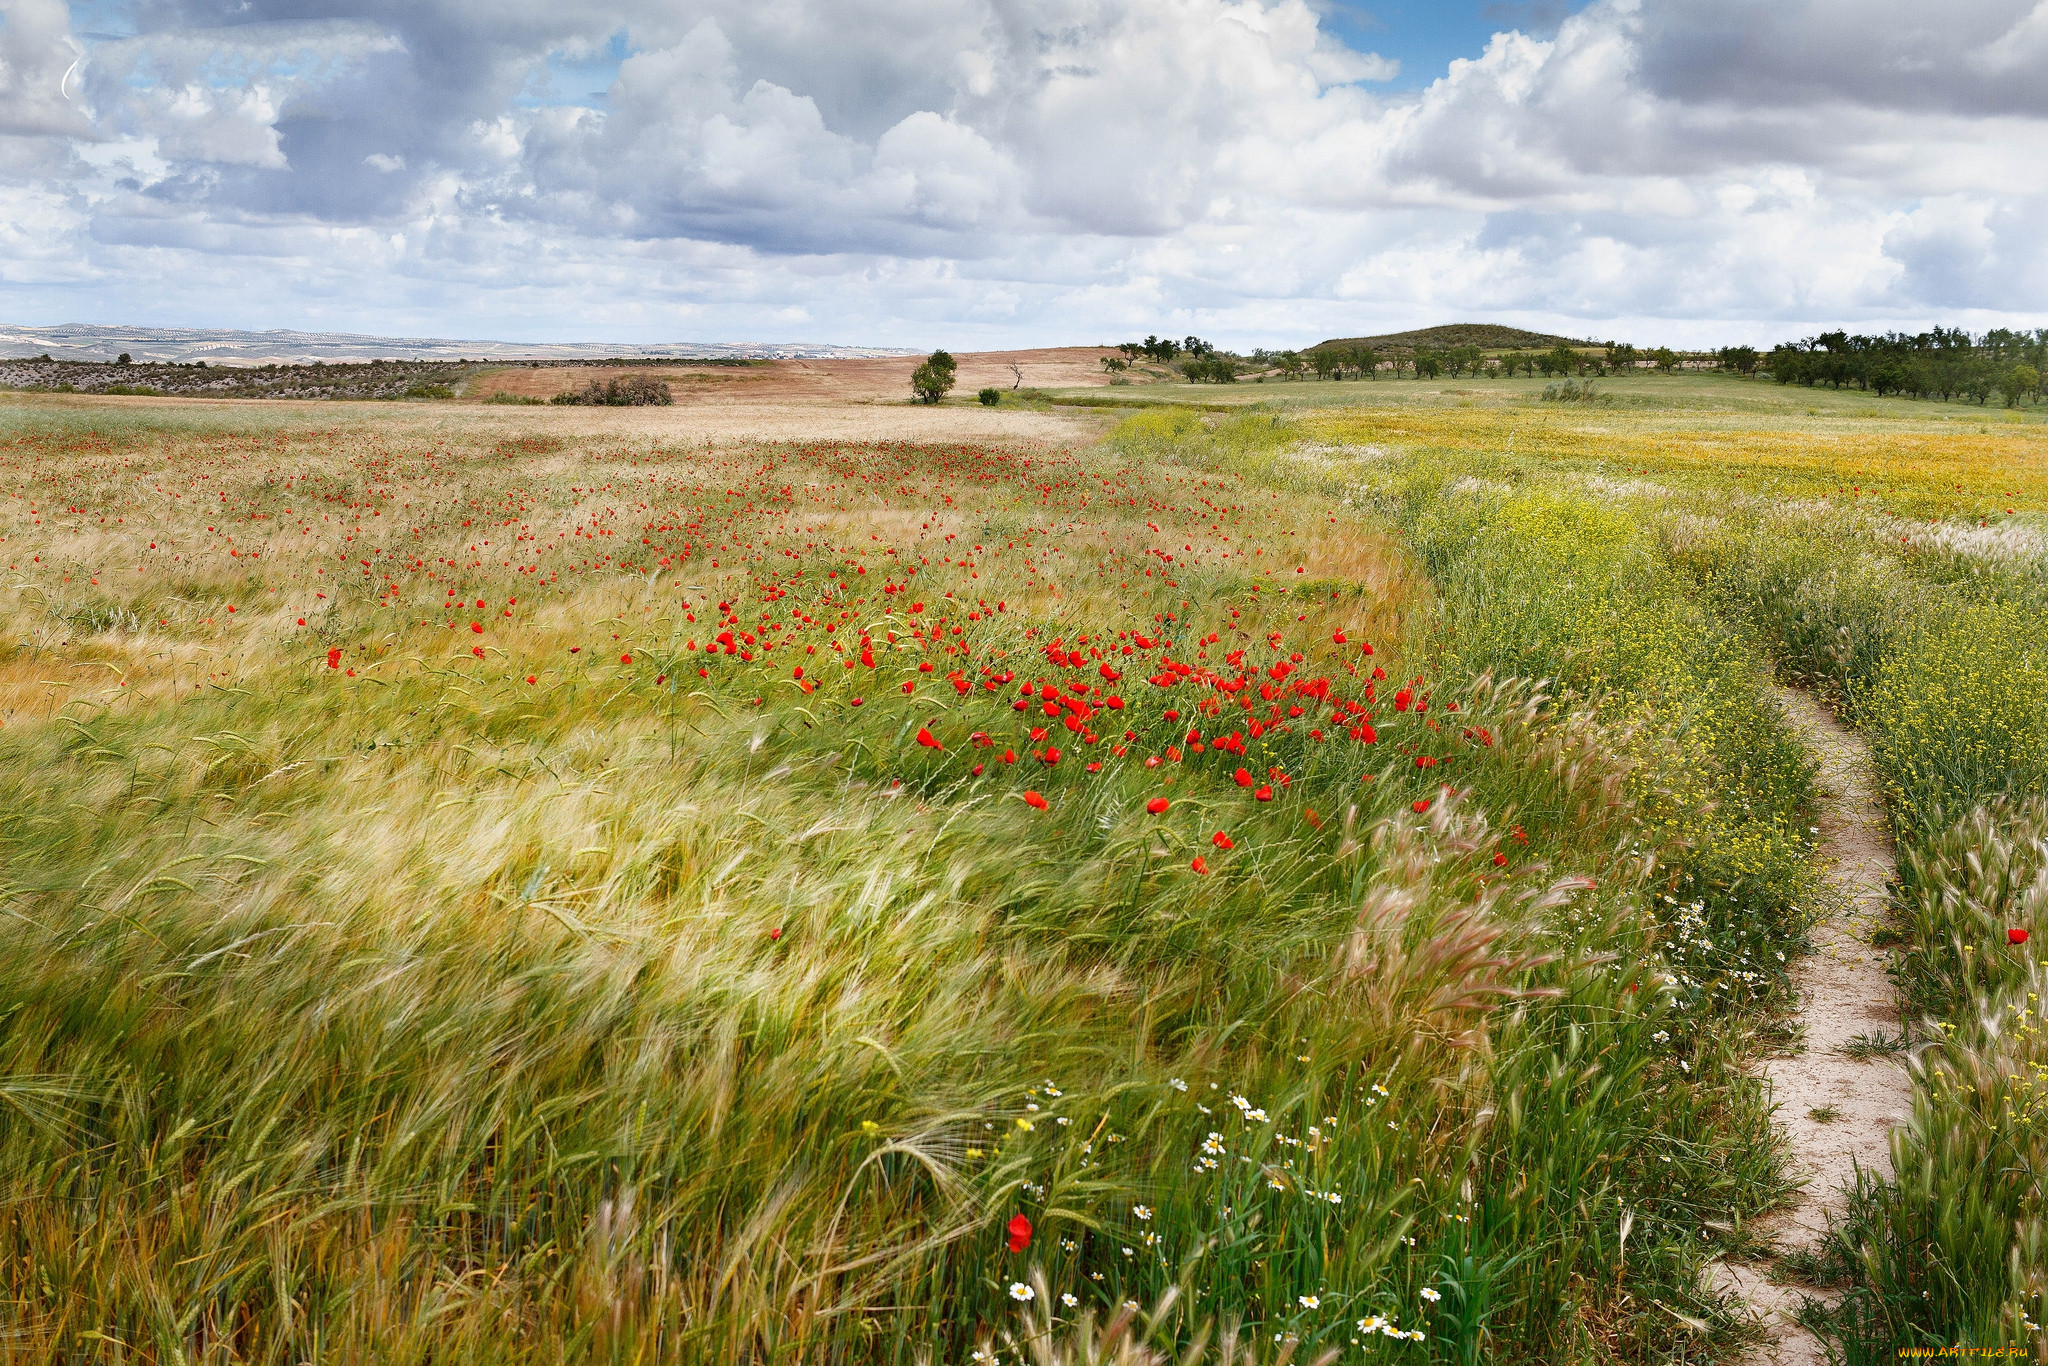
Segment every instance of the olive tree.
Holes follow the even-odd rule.
[[[927,404],[937,404],[956,383],[957,363],[949,353],[942,349],[936,351],[915,369],[911,379],[911,386],[917,400]]]

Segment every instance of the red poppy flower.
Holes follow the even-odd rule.
[[[2009,944],[2018,945],[2026,943],[2029,937],[2029,931],[2024,928],[2013,927],[2008,929],[2007,936]]]
[[[338,668],[343,652],[337,648],[331,648],[327,653],[327,664],[330,669]]]
[[[1166,813],[1170,806],[1169,799],[1162,797],[1156,797],[1148,801],[1146,809],[1150,815],[1161,815]]]
[[[1426,812],[1429,806],[1429,802],[1425,799],[1418,799],[1412,805],[1412,810],[1417,813],[1421,813]]]
[[[1241,767],[1235,771],[1234,777],[1237,784],[1241,787],[1249,787],[1253,785],[1254,779],[1248,769]]]
[[[1026,1216],[1019,1212],[1007,1223],[1008,1250],[1013,1253],[1024,1251],[1029,1245],[1033,1232],[1033,1226]]]
[[[779,927],[770,930],[768,937],[773,941],[779,940],[782,936],[783,930]]]
[[[471,629],[473,633],[482,633],[484,628],[480,622],[471,622]]]
[[[1333,634],[1333,643],[1339,645],[1345,644],[1347,639],[1345,633],[1340,630]]]
[[[1234,848],[1234,842],[1225,832],[1217,831],[1212,838],[1212,843],[1217,849],[1227,851]]]
[[[928,728],[920,727],[916,734],[916,743],[923,747],[940,750],[944,749],[943,744],[936,739]]]
[[[1027,790],[1022,796],[1027,805],[1041,811],[1049,809],[1049,803],[1046,798],[1035,790]]]
[[[1493,856],[1493,862],[1496,867],[1505,866],[1508,860],[1504,853],[1496,853]]]
[[[1273,791],[1270,785],[1260,785],[1254,794],[1255,800],[1262,802],[1270,802],[1273,798]]]
[[[629,665],[633,662],[630,654],[622,654],[619,662],[623,665]]]
[[[1209,870],[1203,857],[1198,855],[1193,858],[1190,865],[1193,872],[1199,875],[1207,875]]]

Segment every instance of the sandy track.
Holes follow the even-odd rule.
[[[1889,1134],[1911,1111],[1911,1084],[1903,1067],[1889,1060],[1855,1061],[1841,1050],[1858,1036],[1897,1035],[1900,1015],[1882,955],[1869,941],[1886,914],[1889,885],[1896,867],[1867,744],[1805,691],[1782,687],[1776,691],[1786,715],[1820,763],[1820,841],[1830,868],[1837,909],[1814,932],[1815,951],[1793,969],[1805,1046],[1796,1056],[1773,1058],[1763,1068],[1789,1144],[1793,1176],[1806,1184],[1792,1206],[1764,1222],[1763,1228],[1783,1251],[1814,1249],[1844,1208],[1856,1166],[1889,1173]],[[1720,1262],[1715,1268],[1717,1285],[1747,1298],[1767,1329],[1766,1343],[1749,1360],[1779,1366],[1818,1366],[1828,1360],[1820,1342],[1794,1322],[1802,1300],[1801,1289],[1774,1281],[1767,1266]]]

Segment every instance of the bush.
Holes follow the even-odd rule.
[[[982,406],[994,407],[1001,401],[1001,393],[998,389],[991,387],[985,387],[978,392],[977,397]]]
[[[404,397],[418,399],[451,399],[455,397],[455,391],[449,385],[434,383],[424,383],[411,386],[404,393]]]
[[[591,380],[582,389],[555,396],[550,402],[560,405],[612,406],[666,406],[673,403],[672,393],[666,382],[643,375],[630,375],[608,381]]]
[[[1613,401],[1609,395],[1599,392],[1591,381],[1582,384],[1570,378],[1560,383],[1547,384],[1542,392],[1542,397],[1545,401],[1608,404]]]

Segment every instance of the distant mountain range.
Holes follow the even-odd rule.
[[[1518,348],[1549,348],[1561,344],[1573,346],[1599,345],[1603,343],[1539,333],[1502,325],[1468,323],[1444,325],[1379,336],[1330,339],[1317,344],[1322,347],[1343,346],[1370,346],[1382,349],[1444,348],[1472,345],[1488,350]]]
[[[29,358],[46,354],[53,359],[110,361],[127,352],[136,363],[205,361],[210,365],[342,363],[383,359],[416,361],[645,359],[656,357],[696,359],[806,359],[877,357],[920,354],[912,350],[803,344],[630,343],[546,344],[376,336],[282,330],[258,331],[69,324],[49,327],[0,326],[0,358]]]

